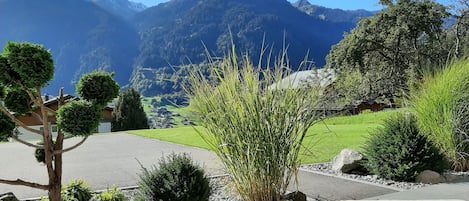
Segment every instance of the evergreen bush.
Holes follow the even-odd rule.
[[[82,180],[76,180],[78,181],[73,181],[68,184],[67,186],[62,189],[62,199],[65,201],[88,201],[93,197],[92,192],[93,194],[91,187],[86,184],[87,183]]]
[[[102,201],[128,201],[128,199],[124,196],[125,195],[116,188],[118,187],[114,187],[114,189],[106,189],[108,190],[100,194],[97,198],[97,200]]]
[[[439,151],[424,135],[420,134],[417,123],[417,119],[413,114],[407,113],[399,113],[396,115],[392,116],[383,123],[383,127],[379,128],[373,132],[364,147],[365,153],[368,159],[367,166],[371,172],[381,177],[398,181],[413,181],[418,174],[425,170],[431,170],[441,172],[447,167],[443,156]]]
[[[154,166],[149,170],[143,167],[143,172],[140,176],[139,187],[139,200],[144,201],[208,201],[211,187],[210,187],[208,178],[206,177],[203,169],[193,163],[192,159],[186,154],[175,154],[173,153],[166,158],[160,159],[158,167]]]

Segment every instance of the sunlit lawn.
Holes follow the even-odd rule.
[[[332,118],[314,125],[308,132],[307,136],[304,141],[303,153],[301,157],[301,163],[305,164],[323,162],[329,161],[343,149],[346,148],[361,150],[369,134],[369,132],[378,127],[384,118],[396,112],[394,111],[390,112],[382,112],[365,114],[354,116]],[[128,133],[150,138],[199,148],[210,149],[208,145],[204,141],[196,132],[193,127],[181,127],[177,128],[167,129],[143,130],[128,131]],[[200,127],[195,127],[200,130],[204,129]]]

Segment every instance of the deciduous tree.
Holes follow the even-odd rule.
[[[327,66],[334,68],[338,74],[338,84],[350,74],[359,75],[361,79],[366,80],[367,87],[363,87],[363,93],[358,93],[360,97],[352,97],[359,100],[370,99],[380,99],[389,103],[394,103],[408,92],[409,76],[417,77],[421,75],[423,68],[430,66],[437,66],[445,62],[447,57],[447,50],[441,48],[444,34],[443,21],[449,14],[444,6],[433,1],[427,0],[382,0],[381,2],[386,8],[374,17],[362,19],[357,25],[340,43],[333,47],[327,58]]]

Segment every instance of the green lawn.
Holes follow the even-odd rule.
[[[304,142],[303,154],[301,156],[301,163],[305,164],[323,162],[329,161],[343,149],[346,148],[361,150],[364,143],[369,135],[369,131],[373,130],[379,126],[383,119],[397,111],[383,112],[363,114],[354,116],[341,117],[331,118],[317,124],[310,128]],[[148,130],[141,130],[129,131],[128,133],[146,137],[200,148],[209,149],[209,147],[192,127],[178,127],[180,128]],[[201,127],[195,127],[201,130]]]

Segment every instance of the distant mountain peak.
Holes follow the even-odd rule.
[[[322,6],[310,4],[307,0],[299,0],[291,5],[292,6],[309,15],[318,19],[326,21],[337,22],[351,22],[356,23],[362,18],[373,16],[375,13],[371,11],[363,10],[365,9],[353,10],[347,10],[327,8]]]
[[[120,16],[126,19],[130,18],[135,14],[142,11],[147,8],[144,4],[131,1],[127,0],[87,0],[91,2],[92,2],[107,11],[117,16]]]
[[[296,7],[311,6],[312,4],[307,0],[299,0],[294,3],[292,5]]]

